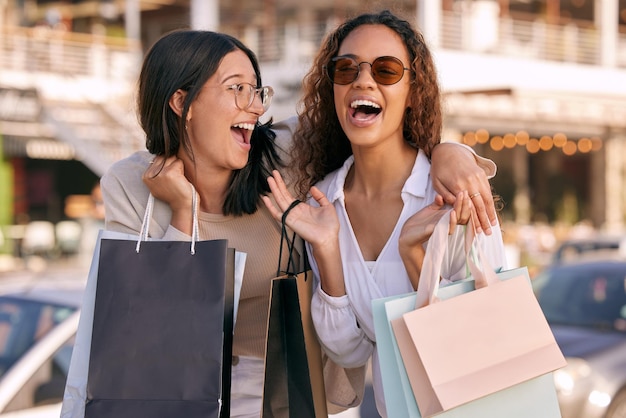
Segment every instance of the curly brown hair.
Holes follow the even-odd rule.
[[[440,91],[435,66],[430,52],[421,34],[409,22],[394,15],[387,10],[377,13],[362,14],[343,23],[326,37],[312,65],[303,82],[303,96],[299,103],[299,124],[294,135],[293,164],[297,171],[296,190],[301,196],[305,196],[311,186],[342,165],[352,153],[350,142],[341,127],[336,112],[333,95],[333,84],[325,72],[325,65],[336,56],[342,43],[351,32],[362,25],[384,25],[398,34],[408,50],[413,81],[410,85],[410,104],[405,113],[403,130],[404,138],[409,144],[424,151],[430,159],[430,154],[435,145],[440,142],[442,126],[442,115],[440,99]]]

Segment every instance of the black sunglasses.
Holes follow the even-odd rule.
[[[324,67],[329,78],[333,83],[341,85],[346,85],[355,81],[358,77],[360,73],[361,64],[369,64],[371,68],[371,73],[373,78],[378,84],[385,85],[393,85],[401,80],[405,71],[411,71],[411,69],[405,67],[400,59],[390,56],[384,56],[376,58],[372,63],[364,61],[359,63],[351,57],[347,56],[339,56],[334,58]]]

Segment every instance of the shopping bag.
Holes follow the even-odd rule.
[[[378,353],[382,383],[387,415],[390,418],[400,417],[409,418],[421,418],[410,384],[391,325],[391,321],[400,318],[402,314],[413,310],[415,306],[415,293],[410,293],[376,299],[372,300],[372,310],[376,341],[376,349]]]
[[[154,417],[220,417],[221,404],[229,400],[222,397],[222,367],[229,368],[223,361],[223,329],[225,301],[226,266],[228,244],[226,240],[200,241],[196,243],[196,254],[191,256],[189,242],[148,241],[142,244],[140,252],[135,253],[135,243],[123,240],[102,240],[101,246],[87,386],[86,418],[147,416]]]
[[[195,409],[207,411],[217,403],[222,416],[229,416],[230,396],[230,371],[233,312],[237,307],[237,297],[243,275],[245,254],[226,247],[226,241],[196,241],[197,235],[189,242],[151,241],[147,236],[146,220],[139,236],[100,230],[84,294],[79,324],[68,375],[61,414],[61,418],[80,418],[88,416],[179,416],[178,409],[183,416],[219,416],[215,414],[192,415]],[[214,313],[203,305],[211,304],[214,299],[222,311]],[[112,402],[101,397],[109,397],[121,396],[121,400]],[[148,372],[149,381],[140,380],[143,372]],[[215,341],[220,342],[219,353],[213,346]],[[119,310],[121,305],[127,313],[126,318]],[[112,291],[117,292],[111,297],[103,297]],[[114,338],[106,338],[105,333],[112,333]],[[141,269],[141,263],[148,264],[146,270]],[[163,360],[157,350],[168,356]],[[96,304],[97,287],[101,290]],[[187,359],[176,354],[190,355]]]
[[[297,263],[295,259],[295,233],[290,240],[285,226],[286,210],[283,216],[280,252],[282,256],[283,246],[287,245],[289,259],[286,272],[281,271],[282,257],[279,256],[276,278],[271,279],[271,289],[267,330],[262,418],[270,418],[287,417],[291,418],[328,417],[326,402],[321,349],[313,325],[310,310],[313,276],[306,263]],[[306,270],[300,273],[293,273],[298,269],[297,265],[303,265]],[[305,245],[302,245],[301,257],[306,257]]]
[[[440,271],[447,240],[449,212],[438,223],[429,241],[413,309],[390,321],[419,411],[423,417],[429,417],[496,393],[550,373],[566,363],[534,295],[525,268],[497,275],[488,264],[479,246],[470,246],[475,239],[472,224],[467,227],[466,246],[467,262],[474,280],[454,285],[439,288]],[[459,296],[446,298],[445,291],[452,292],[463,289]],[[547,400],[553,407],[552,398]],[[548,382],[547,377],[540,382]]]
[[[417,418],[421,417],[390,322],[415,309],[416,293],[412,293],[377,299],[372,301],[376,336],[387,414],[388,418]],[[526,418],[530,417],[561,418],[552,372],[543,375],[471,402],[459,406],[437,415],[438,418]],[[475,290],[473,278],[455,282],[439,289],[438,298],[445,299]],[[525,275],[526,267],[498,273],[498,277],[503,280],[517,276],[520,272]]]

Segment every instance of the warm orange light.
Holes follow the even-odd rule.
[[[577,149],[577,147],[576,143],[572,141],[568,141],[563,147],[562,150],[564,154],[570,156],[575,154]]]
[[[540,149],[539,140],[535,138],[530,138],[526,146],[528,152],[533,154],[538,152]]]
[[[480,129],[476,131],[476,138],[477,142],[481,144],[485,144],[489,139],[489,132],[485,129]]]
[[[512,148],[516,146],[516,137],[512,133],[508,133],[504,135],[503,140],[503,145],[507,148]]]
[[[529,134],[525,131],[520,131],[516,133],[516,139],[518,144],[522,146],[528,145],[527,144],[529,140]]]
[[[542,136],[540,140],[539,141],[539,146],[541,150],[546,151],[550,150],[554,146],[553,142],[552,137],[548,136]]]
[[[495,151],[500,151],[503,149],[504,145],[503,138],[500,136],[495,136],[491,138],[490,143],[490,147]]]
[[[464,134],[463,141],[466,145],[473,146],[476,144],[476,137],[474,132],[470,131]]]
[[[591,151],[592,147],[592,141],[588,138],[581,138],[578,142],[577,147],[578,145],[578,150],[583,153],[587,153]]]
[[[556,133],[553,138],[554,146],[560,148],[564,146],[567,141],[567,137],[565,134],[561,133]]]
[[[601,149],[603,145],[601,138],[597,137],[593,137],[591,138],[592,146],[592,151],[597,151]]]

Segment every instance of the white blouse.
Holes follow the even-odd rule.
[[[403,225],[409,217],[434,201],[436,194],[430,178],[430,162],[421,150],[417,157],[412,171],[401,192],[404,205],[395,228],[376,261],[364,260],[346,211],[344,189],[346,176],[354,161],[353,157],[348,158],[342,167],[331,173],[317,185],[335,206],[340,223],[339,241],[345,282],[346,296],[332,297],[321,290],[318,269],[309,247],[309,256],[315,279],[311,309],[314,324],[324,350],[339,365],[350,368],[364,365],[371,357],[373,384],[377,407],[382,416],[386,417],[378,356],[375,346],[375,336],[371,302],[374,299],[411,292],[413,289],[398,251],[398,239]],[[463,243],[464,233],[460,225],[457,232],[450,236],[448,248],[441,271],[442,277],[451,281],[462,279],[467,276]],[[499,226],[494,226],[490,236],[481,233],[477,239],[490,263],[495,268],[506,268],[504,247]],[[318,205],[312,198],[308,204]]]

